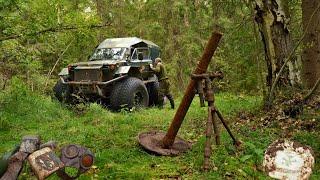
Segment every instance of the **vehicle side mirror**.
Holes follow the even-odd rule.
[[[139,52],[141,53],[138,53],[138,60],[143,60],[143,53]]]

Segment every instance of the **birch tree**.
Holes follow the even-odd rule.
[[[266,80],[268,88],[270,89],[280,70],[285,61],[288,57],[292,50],[293,44],[290,32],[288,27],[289,21],[288,0],[256,0],[254,1],[256,13],[255,20],[258,25],[264,47],[266,64],[267,64],[267,76]],[[296,61],[296,57],[292,57],[283,73],[280,76],[279,80],[278,87],[283,87],[288,86],[295,85],[300,82],[300,74],[297,65]]]

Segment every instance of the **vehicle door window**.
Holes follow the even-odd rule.
[[[136,48],[133,53],[132,56],[132,60],[138,60],[139,58],[138,59],[138,54],[142,54],[143,56],[143,60],[150,59],[150,53],[148,48]]]

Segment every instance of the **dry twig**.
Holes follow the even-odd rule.
[[[57,60],[51,70],[48,72],[45,86],[46,87],[44,88],[45,90],[48,84],[48,81],[52,73],[59,62],[65,53],[67,51],[74,40],[73,38],[64,50],[59,56]]]
[[[303,102],[306,102],[311,98],[314,93],[314,91],[315,93],[318,88],[320,84],[320,78],[318,78],[317,82],[315,84],[308,94],[305,96],[303,100],[305,101]]]

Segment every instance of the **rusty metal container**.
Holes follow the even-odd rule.
[[[51,175],[51,174],[64,167],[64,165],[60,159],[54,153],[51,148],[47,147],[32,153],[33,154],[29,155],[28,160],[34,172],[38,179],[42,180]]]

